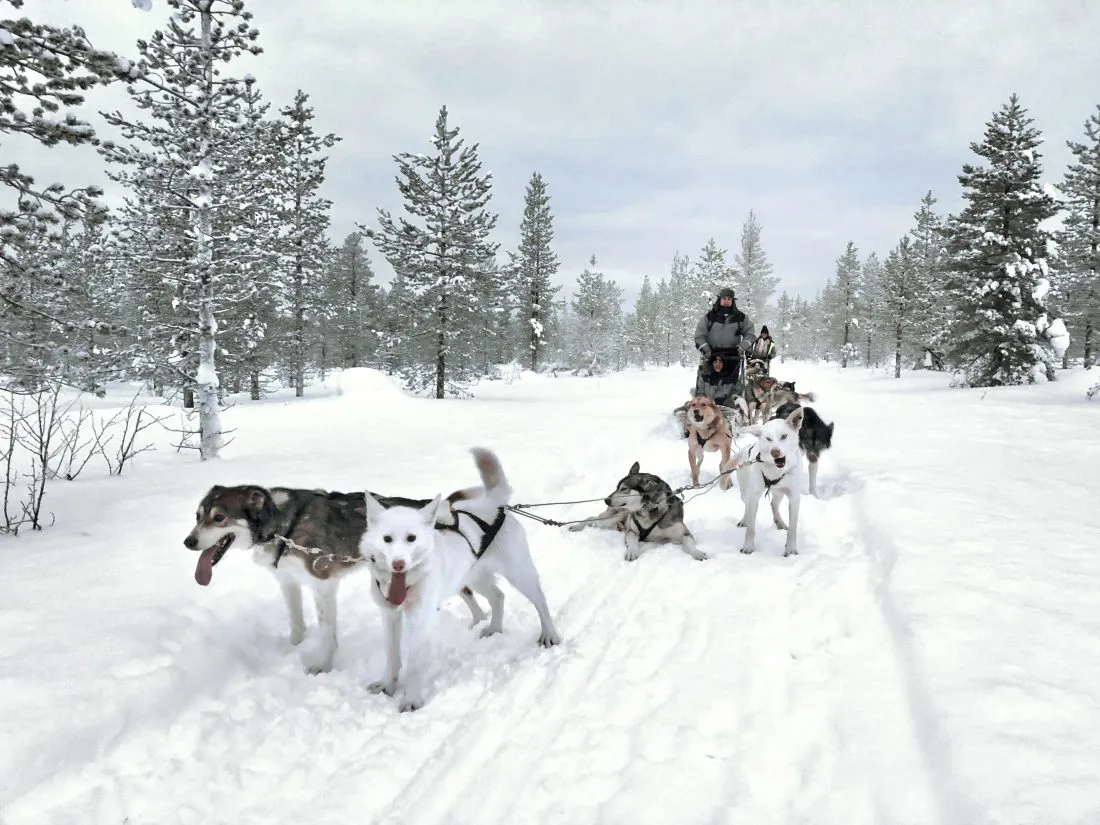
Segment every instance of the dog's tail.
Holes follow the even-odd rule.
[[[486,502],[494,507],[503,507],[508,503],[512,490],[504,473],[503,468],[495,453],[485,448],[476,447],[471,450],[474,457],[476,466],[481,477]]]
[[[800,403],[804,402],[808,402],[812,403],[816,401],[814,392],[809,392],[807,393],[798,393],[796,396],[797,401]]]

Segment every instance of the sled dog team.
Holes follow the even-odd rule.
[[[482,484],[424,501],[384,495],[250,485],[211,487],[198,506],[195,525],[183,545],[199,553],[194,576],[200,586],[210,584],[214,568],[232,546],[252,550],[255,562],[270,569],[277,579],[287,610],[293,646],[305,638],[302,587],[312,591],[321,643],[305,662],[309,673],[330,671],[337,648],[337,590],[346,573],[364,566],[372,576],[371,595],[381,611],[385,654],[384,673],[368,689],[397,697],[402,712],[423,707],[439,607],[456,593],[465,601],[474,627],[489,618],[480,635],[489,636],[502,631],[504,595],[497,582],[501,575],[535,607],[541,624],[538,644],[548,647],[560,642],[521,523],[507,507],[512,492],[497,456],[479,447],[471,450]],[[729,473],[736,472],[745,512],[739,525],[746,528],[742,553],[755,551],[756,515],[762,497],[769,492],[775,527],[788,531],[784,556],[796,553],[803,452],[811,461],[811,494],[816,494],[816,464],[819,451],[829,446],[833,424],[825,426],[811,409],[788,401],[771,420],[743,428],[757,439],[734,454],[731,425],[709,399],[695,398],[690,407],[689,461],[695,485],[704,449],[721,451],[722,488],[729,489]],[[637,461],[605,501],[607,510],[570,527],[604,526],[624,532],[627,561],[639,558],[642,542],[671,541],[696,560],[706,559],[683,521],[683,502],[659,476],[642,472]],[[490,611],[487,617],[473,593],[484,596]],[[787,498],[789,526],[778,510]]]

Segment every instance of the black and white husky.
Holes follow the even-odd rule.
[[[399,707],[404,712],[424,706],[424,683],[432,656],[433,635],[441,604],[467,586],[488,599],[492,617],[482,636],[498,633],[502,628],[504,594],[495,581],[499,573],[533,604],[541,621],[540,645],[551,646],[560,642],[530,553],[524,528],[506,508],[511,491],[496,455],[478,447],[472,451],[484,486],[463,491],[463,499],[452,507],[457,522],[453,530],[436,529],[437,515],[448,504],[440,495],[422,507],[396,506],[388,508],[366,493],[367,527],[358,546],[373,577],[372,596],[382,611],[387,665],[381,679],[370,685],[370,690],[394,696],[401,680],[404,689]]]
[[[694,537],[683,521],[683,502],[665,481],[655,474],[640,472],[640,464],[636,460],[630,468],[627,475],[620,479],[615,490],[603,501],[608,507],[603,513],[570,526],[570,531],[578,531],[590,526],[609,528],[624,532],[626,548],[624,558],[628,561],[635,561],[641,555],[641,542],[673,542],[694,559],[705,560],[708,556],[697,549]]]

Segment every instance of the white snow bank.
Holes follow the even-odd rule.
[[[410,399],[410,397],[400,386],[399,380],[379,370],[368,368],[352,368],[343,371],[335,378],[344,395],[365,395],[377,400]]]

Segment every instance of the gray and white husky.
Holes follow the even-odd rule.
[[[630,468],[627,475],[620,479],[615,489],[603,502],[608,506],[604,513],[569,526],[570,531],[578,531],[590,526],[619,530],[625,534],[625,560],[634,561],[641,555],[641,542],[670,542],[678,544],[682,550],[696,560],[705,560],[708,556],[697,549],[694,537],[683,521],[683,502],[665,481],[655,474],[640,472],[640,464],[636,460]]]
[[[502,631],[504,594],[495,581],[499,573],[533,604],[540,618],[541,630],[538,641],[543,647],[560,643],[530,552],[523,527],[506,508],[511,491],[498,458],[487,449],[472,449],[484,488],[469,488],[452,508],[458,523],[454,529],[436,529],[438,512],[449,505],[440,495],[422,507],[400,506],[386,507],[366,492],[367,526],[358,547],[373,578],[372,595],[382,613],[386,655],[385,671],[381,679],[370,685],[370,691],[395,695],[402,680],[404,690],[399,706],[402,711],[417,710],[425,703],[424,682],[431,662],[434,631],[441,604],[467,586],[488,599],[491,610],[490,623],[482,632],[483,637]]]

